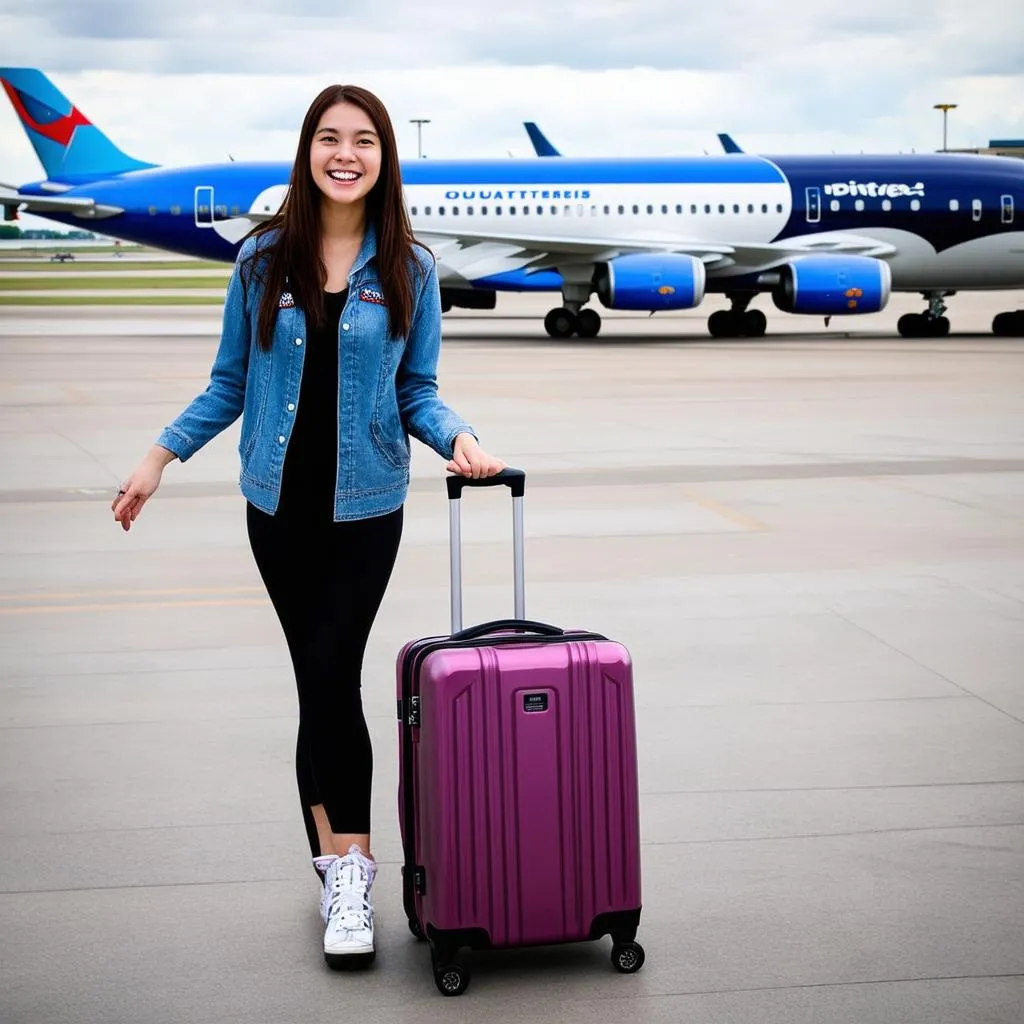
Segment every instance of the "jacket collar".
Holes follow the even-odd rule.
[[[374,224],[368,218],[364,235],[359,253],[351,269],[350,274],[354,274],[361,270],[375,257],[377,249],[377,236]]]

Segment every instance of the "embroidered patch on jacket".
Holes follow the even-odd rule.
[[[283,309],[290,308],[294,308],[295,302],[293,295],[289,292],[283,292],[279,301],[279,308]]]
[[[382,292],[373,288],[365,287],[360,290],[360,300],[382,305],[386,305]]]

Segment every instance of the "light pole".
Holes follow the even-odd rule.
[[[934,109],[941,110],[943,115],[943,137],[942,152],[947,152],[947,127],[948,111],[957,108],[958,104],[952,103],[939,103],[934,105]]]
[[[418,158],[422,158],[422,125],[431,123],[430,119],[424,118],[416,118],[409,121],[417,126],[418,142]]]

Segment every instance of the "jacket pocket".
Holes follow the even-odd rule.
[[[405,469],[409,466],[411,453],[408,438],[400,417],[394,379],[394,361],[398,356],[399,345],[395,340],[382,340],[378,384],[370,426],[371,437],[378,450],[388,463],[399,469]]]

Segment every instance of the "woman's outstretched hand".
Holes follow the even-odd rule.
[[[121,486],[111,505],[115,521],[120,522],[123,530],[127,532],[147,501],[159,487],[165,466],[177,456],[160,446],[155,445]]]

